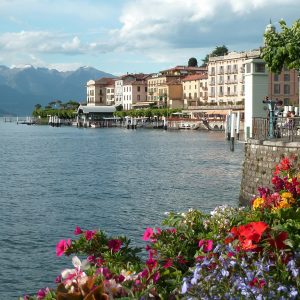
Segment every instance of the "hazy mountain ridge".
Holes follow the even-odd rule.
[[[40,104],[43,106],[54,100],[60,100],[64,102],[71,100],[82,102],[86,102],[86,82],[91,79],[96,79],[104,77],[114,77],[114,75],[101,71],[91,67],[82,67],[74,71],[61,72],[55,69],[39,68],[35,68],[31,66],[27,66],[23,68],[10,68],[0,65],[0,115],[8,114],[17,115],[27,115],[31,114],[35,104]]]

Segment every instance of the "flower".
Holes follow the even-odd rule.
[[[95,234],[96,234],[96,230],[86,230],[85,233],[85,237],[87,241],[88,241],[92,240]]]
[[[73,269],[67,269],[63,270],[61,274],[62,280],[65,285],[66,289],[67,288],[71,287],[73,283],[79,284],[84,284],[87,279],[87,275],[83,272],[83,270],[87,270],[90,266],[88,261],[84,259],[81,263],[80,259],[76,256],[75,255],[72,259],[72,263],[75,268]]]
[[[36,297],[37,295],[37,299],[40,300],[45,298],[49,292],[50,291],[48,287],[47,288],[43,288],[38,291]]]
[[[80,227],[76,226],[76,227],[74,231],[74,235],[78,235],[83,233],[83,232]]]
[[[108,246],[112,251],[114,253],[118,252],[120,249],[122,245],[122,241],[118,239],[113,239],[108,241]]]
[[[206,252],[210,252],[213,248],[213,241],[211,240],[200,240],[198,244],[199,248],[202,248],[203,252],[208,253]]]
[[[56,246],[56,255],[58,256],[62,256],[67,249],[71,246],[71,239],[66,240],[68,241],[64,240],[61,240]]]
[[[148,241],[154,234],[154,232],[152,228],[146,228],[145,233],[144,231],[143,239],[144,241]]]
[[[167,269],[168,268],[172,266],[173,264],[173,260],[170,258],[169,257],[163,266],[163,268]]]
[[[234,237],[238,238],[241,244],[243,250],[251,250],[257,248],[257,243],[259,243],[261,239],[262,235],[266,230],[269,226],[264,222],[260,221],[258,222],[251,222],[245,225],[242,225],[238,227],[234,227],[231,229],[231,233]]]
[[[263,198],[259,197],[254,200],[252,205],[253,209],[261,208],[264,203],[265,202]]]

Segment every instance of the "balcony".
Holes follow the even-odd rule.
[[[245,68],[244,67],[240,67],[240,73],[245,73]]]
[[[224,95],[224,93],[223,92],[219,92],[218,95],[219,97],[223,97]]]
[[[210,81],[209,84],[211,85],[215,85],[215,81]]]
[[[245,95],[245,92],[244,91],[240,91],[240,95],[243,96]]]

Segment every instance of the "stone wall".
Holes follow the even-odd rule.
[[[289,156],[294,153],[298,157],[300,157],[300,142],[292,142],[288,143],[280,141],[264,141],[249,139],[245,145],[245,155],[243,167],[243,173],[241,183],[240,195],[239,199],[242,206],[249,205],[254,196],[257,195],[257,189],[261,186],[272,186],[271,181],[275,167],[284,156]]]

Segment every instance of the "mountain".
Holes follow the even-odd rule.
[[[10,68],[0,65],[0,115],[30,115],[36,104],[46,105],[50,102],[56,100],[60,100],[64,102],[71,100],[82,102],[86,102],[86,81],[93,79],[98,79],[104,77],[115,77],[114,75],[100,71],[91,67],[82,67],[74,71],[61,72],[57,70],[44,68],[36,68],[31,66],[27,66],[20,68]]]

